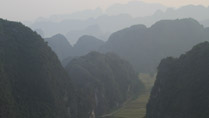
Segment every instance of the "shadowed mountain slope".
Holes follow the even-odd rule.
[[[12,22],[0,19],[0,116],[3,118],[68,118],[77,118],[77,112],[74,89],[73,88],[70,80],[67,74],[61,65],[57,57],[54,52],[50,49],[41,37],[31,30],[20,23]]]
[[[209,111],[208,113],[209,105],[209,100],[208,102],[209,94],[208,96],[209,88],[208,90],[209,79],[208,81],[209,75],[208,73],[209,69],[209,42],[204,42],[193,47],[190,51],[183,55],[178,58],[174,58],[170,57],[162,60],[158,68],[158,72],[157,79],[151,93],[151,97],[147,106],[147,118],[204,118],[209,117]]]
[[[92,52],[84,56],[74,59],[67,65],[66,69],[72,79],[73,84],[76,86],[77,90],[78,91],[82,92],[80,93],[86,97],[81,98],[81,101],[91,101],[86,105],[81,108],[86,108],[89,112],[98,116],[102,115],[120,107],[124,102],[140,94],[144,90],[144,86],[140,80],[138,79],[137,75],[129,63],[121,59],[115,54],[101,54],[97,52]]]

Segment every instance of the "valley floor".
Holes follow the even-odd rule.
[[[149,97],[149,93],[147,92],[145,93],[135,100],[125,104],[124,106],[109,116],[104,118],[143,118],[145,117],[146,109],[146,105],[148,101]]]
[[[150,92],[155,80],[156,74],[153,76],[151,76],[147,74],[141,74],[140,73],[139,78],[141,78],[141,81],[145,84],[146,90],[148,92],[146,92],[141,95],[136,99],[132,101],[130,101],[124,104],[123,107],[122,107],[116,111],[112,112],[114,113],[108,114],[107,114],[100,118],[145,118],[146,110],[146,105],[149,99]]]

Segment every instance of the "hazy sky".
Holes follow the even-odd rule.
[[[5,18],[5,19],[22,21],[25,20],[33,20],[39,17],[47,17],[54,14],[65,14],[86,9],[93,9],[97,7],[105,8],[115,3],[126,3],[134,0],[0,0],[0,18]],[[205,6],[209,6],[209,0],[141,0],[141,1],[153,3],[160,3],[167,6],[178,7],[183,5],[192,4],[196,4],[194,5],[200,4]]]

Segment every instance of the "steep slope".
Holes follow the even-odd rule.
[[[209,69],[209,42],[204,42],[193,47],[192,50],[183,55],[178,58],[172,58],[170,57],[162,60],[158,68],[158,72],[157,79],[153,88],[149,102],[147,106],[147,118],[204,118],[209,117],[209,100],[208,102],[209,94],[208,96],[209,88],[208,90],[209,80],[208,81],[209,75],[208,73]]]
[[[104,33],[98,25],[92,25],[85,28],[86,29],[76,30],[71,30],[67,33],[65,35],[67,39],[68,39],[70,43],[74,45],[79,39],[81,37],[84,35],[90,35],[98,38],[104,40],[102,41],[106,41],[111,33]]]
[[[74,45],[73,50],[74,51],[73,54],[75,56],[82,56],[87,54],[92,51],[97,51],[104,43],[103,41],[92,36],[88,35],[83,35],[85,36],[80,37],[76,44]]]
[[[50,38],[45,38],[46,42],[48,42],[48,44],[57,55],[59,57],[60,61],[61,61],[66,58],[69,57],[72,52],[73,49],[71,48],[73,48],[66,38],[62,35],[60,34],[56,34],[58,35],[55,35]]]
[[[101,54],[96,52],[92,52],[88,54],[79,58],[77,58],[71,61],[66,68],[67,71],[72,79],[72,81],[76,87],[78,92],[79,92],[86,97],[81,98],[81,101],[89,101],[85,106],[81,106],[85,111],[89,110],[89,112],[98,116],[111,111],[121,106],[126,100],[130,99],[139,94],[144,90],[144,86],[138,78],[136,74],[129,63],[121,59],[114,54]]]
[[[12,22],[0,19],[0,117],[5,118],[70,118],[77,118],[76,103],[74,97],[75,94],[68,76],[65,72],[53,51],[49,48],[42,38],[31,30],[20,23]]]
[[[65,52],[65,58],[61,61],[63,66],[65,67],[72,59],[77,57],[85,55],[92,51],[96,51],[105,43],[102,40],[98,39],[95,37],[88,35],[82,35],[84,36],[80,37],[76,44],[69,50],[68,51],[65,47],[65,49],[61,47],[56,43],[52,43],[55,45],[52,47],[58,47],[62,49],[62,52]],[[58,55],[60,54],[58,53],[57,53]]]
[[[65,58],[61,63],[63,67],[67,66],[67,64],[75,58],[77,57],[68,56],[70,57]]]
[[[114,52],[130,62],[138,72],[155,72],[158,64],[162,58],[169,56],[179,56],[183,52],[187,51],[194,45],[203,41],[209,40],[208,33],[209,35],[209,31],[206,29],[196,21],[192,19],[183,19],[179,20],[163,20],[156,23],[149,28],[143,25],[136,25],[122,30],[112,34],[109,39],[101,49],[102,52]]]

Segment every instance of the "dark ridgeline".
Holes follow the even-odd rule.
[[[100,52],[113,52],[117,54],[123,58],[129,61],[134,67],[137,72],[156,72],[156,68],[162,58],[164,58],[168,56],[172,56],[176,57],[192,48],[192,46],[196,44],[204,41],[208,41],[209,30],[205,28],[196,21],[192,19],[182,19],[180,20],[163,20],[156,23],[149,28],[143,25],[136,25],[122,30],[114,33],[110,36],[109,40],[105,43]]]
[[[105,55],[94,52],[91,53],[86,56],[75,59],[68,65],[67,69],[68,73],[63,68],[56,55],[42,38],[34,32],[20,23],[12,22],[0,19],[0,117],[5,118],[95,118],[95,115],[101,115],[117,108],[127,100],[132,98],[143,92],[144,86],[138,79],[137,75],[129,64],[113,54],[107,54]],[[69,75],[73,78],[73,82],[70,80]],[[54,37],[61,37],[61,34]]]
[[[97,51],[104,43],[103,41],[92,36],[86,35],[80,37],[76,44],[74,46],[70,45],[70,44],[66,38],[62,35],[60,34],[58,34],[50,38],[45,38],[45,41],[49,43],[48,44],[57,55],[59,59],[62,63],[63,66],[65,67],[72,59],[76,57],[85,55],[92,51]]]
[[[97,51],[104,43],[105,42],[101,40],[96,38],[97,37],[94,37],[89,35],[85,35],[81,37],[80,37],[78,41],[76,43],[73,48],[73,56],[82,56],[87,54],[92,51]]]
[[[66,36],[64,36],[61,34],[57,34],[55,35],[50,38],[45,38],[46,42],[48,42],[48,44],[57,55],[60,61],[62,61],[68,57],[71,56],[71,55],[73,48],[72,46],[65,37]]]
[[[129,61],[137,72],[148,73],[155,73],[157,65],[159,64],[161,59],[168,56],[172,56],[177,57],[182,53],[187,51],[194,45],[203,41],[208,41],[209,33],[208,28],[205,28],[196,21],[192,19],[183,19],[179,20],[163,20],[156,23],[148,29],[145,25],[135,25],[129,28],[124,29],[119,31],[112,34],[107,42],[104,42],[92,36],[87,35],[81,36],[73,48],[68,42],[66,38],[60,36],[56,38],[51,38],[47,39],[49,43],[49,45],[61,59],[63,66],[66,66],[72,59],[76,57],[85,55],[92,51],[109,52],[113,52],[117,54],[123,58]]]
[[[157,79],[151,93],[151,96],[148,104],[147,105],[147,118],[205,118],[209,117],[209,88],[208,89],[209,81],[209,42],[204,42],[193,47],[192,50],[183,55],[178,58],[174,58],[170,57],[162,60],[158,68],[158,72]]]
[[[84,112],[95,114],[96,116],[100,116],[118,108],[127,100],[135,97],[144,91],[144,86],[137,76],[131,65],[127,62],[123,60],[116,55],[111,53],[106,54],[102,54],[97,52],[92,52],[84,56],[74,59],[66,66],[66,69],[72,79],[73,83],[77,89],[77,93],[81,94],[83,96],[79,99],[81,103],[86,102],[87,104],[80,105],[81,109],[84,109],[83,114]]]
[[[102,40],[98,39],[95,37],[89,35],[85,35],[79,38],[79,39],[73,47],[72,53],[70,53],[70,56],[66,58],[61,62],[64,67],[67,66],[68,63],[73,59],[80,56],[83,56],[91,52],[92,51],[96,51],[105,43]]]
[[[20,23],[12,22],[0,19],[0,117],[5,118],[70,118],[77,118],[77,108],[74,90],[72,86],[71,81],[63,68],[54,52],[50,49],[41,37],[31,30]]]
[[[69,43],[75,44],[79,39],[81,37],[84,35],[88,35],[96,37],[103,40],[103,41],[107,40],[108,36],[109,38],[110,33],[104,33],[104,31],[102,31],[100,27],[96,24],[92,25],[94,24],[91,25],[92,24],[87,24],[90,26],[88,26],[84,29],[67,31],[69,32],[67,33],[68,34],[62,33],[65,34],[66,38],[71,42]]]

